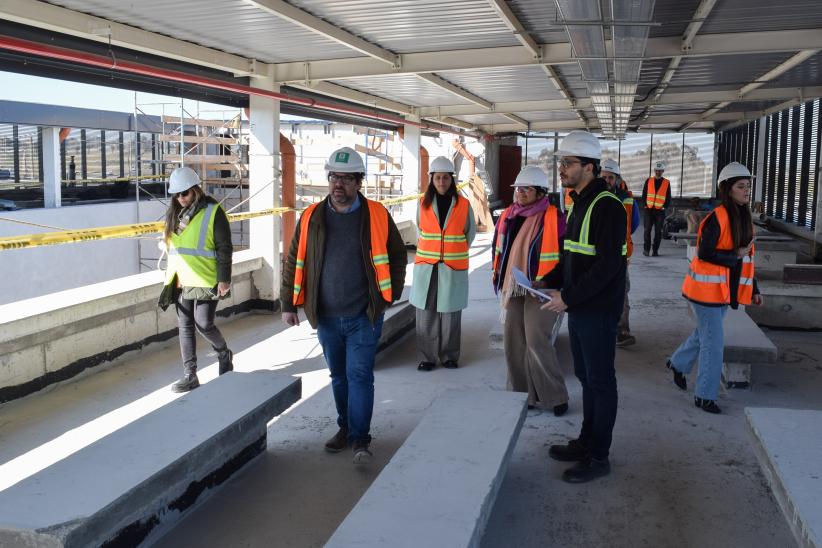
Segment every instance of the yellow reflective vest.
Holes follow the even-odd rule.
[[[168,243],[168,263],[166,274],[165,285],[170,284],[177,277],[181,286],[188,287],[214,287],[217,283],[216,248],[213,229],[216,211],[220,206],[214,203],[210,203],[204,208],[199,210],[180,234],[172,234]]]

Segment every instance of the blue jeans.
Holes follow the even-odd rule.
[[[568,326],[575,373],[582,386],[583,406],[583,422],[579,439],[591,452],[592,456],[598,459],[604,459],[608,457],[617,413],[618,397],[614,363],[617,327],[621,313],[621,310],[613,312],[568,312]]]
[[[703,399],[716,400],[718,396],[722,370],[724,346],[723,319],[727,311],[728,306],[705,306],[693,302],[689,302],[696,316],[697,326],[690,336],[678,347],[671,357],[671,365],[678,371],[686,375],[689,374],[698,358],[699,364],[695,396]]]
[[[373,326],[364,312],[363,313],[355,316],[345,317],[319,317],[318,336],[332,378],[332,389],[338,415],[337,422],[339,427],[348,430],[348,438],[350,442],[361,441],[370,442],[371,438],[369,434],[374,400],[374,361],[383,322],[383,315],[379,316]]]

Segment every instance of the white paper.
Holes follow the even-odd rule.
[[[513,267],[512,272],[514,280],[518,285],[533,295],[537,297],[540,301],[547,302],[552,300],[549,295],[533,287],[530,281],[523,272],[515,267]]]

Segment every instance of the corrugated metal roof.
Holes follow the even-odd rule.
[[[537,43],[563,43],[567,41],[567,35],[563,26],[558,25],[557,7],[555,1],[537,0],[509,0],[508,5],[523,25],[530,33]]]
[[[58,0],[51,3],[121,23],[235,54],[271,63],[354,57],[362,54],[268,13],[250,4],[231,0],[199,0],[195,7],[189,2],[179,2],[164,0],[143,0],[136,2],[129,0]]]
[[[451,71],[437,73],[443,78],[491,102],[539,100],[562,98],[543,70],[536,66],[518,67],[480,70],[476,71]]]
[[[480,48],[519,45],[518,41],[486,0],[333,0],[292,0],[291,3],[332,23],[396,53],[469,48]]]
[[[721,112],[755,112],[764,110],[784,102],[783,100],[773,100],[771,101],[749,101],[735,102],[722,109]]]
[[[683,35],[689,23],[693,17],[700,2],[699,0],[656,0],[654,6],[653,21],[664,24],[661,26],[654,26],[650,28],[649,37],[680,36]]]
[[[689,114],[700,114],[712,107],[715,103],[690,103],[688,104],[662,105],[655,105],[652,111],[653,115]]]
[[[671,86],[709,86],[714,89],[717,85],[733,84],[741,87],[755,80],[792,56],[792,53],[778,53],[747,55],[730,55],[706,57],[696,57],[683,59],[671,82]]]
[[[527,112],[519,112],[517,115],[531,122],[546,121],[575,121],[579,119],[574,112],[569,110],[570,111],[549,111]]]
[[[763,87],[791,87],[814,86],[822,86],[822,51],[767,84]]]
[[[480,115],[469,115],[457,116],[455,118],[477,125],[504,124],[509,124],[514,123],[512,120],[500,114],[484,114]]]
[[[413,106],[446,105],[468,104],[468,102],[454,94],[424,80],[415,75],[400,74],[390,76],[370,78],[350,78],[334,80],[335,83],[357,90],[376,95]]]
[[[819,0],[785,0],[777,2],[768,0],[722,0],[716,4],[709,17],[700,30],[701,34],[747,32],[817,28],[822,26],[822,11]]]

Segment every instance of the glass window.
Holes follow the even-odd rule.
[[[714,181],[713,168],[714,146],[714,134],[686,133],[685,138],[685,145],[683,159],[684,165],[682,185],[682,196],[694,196],[709,197],[713,195],[713,187]]]
[[[650,173],[650,156],[651,134],[626,134],[625,138],[621,143],[620,164],[621,176],[626,182],[629,188],[637,197],[641,197],[643,186]]]
[[[655,163],[661,161],[665,164],[664,177],[670,181],[671,191],[672,197],[677,197],[681,195],[682,161],[682,134],[676,133],[671,134],[653,134],[653,157],[651,163],[652,170]]]

